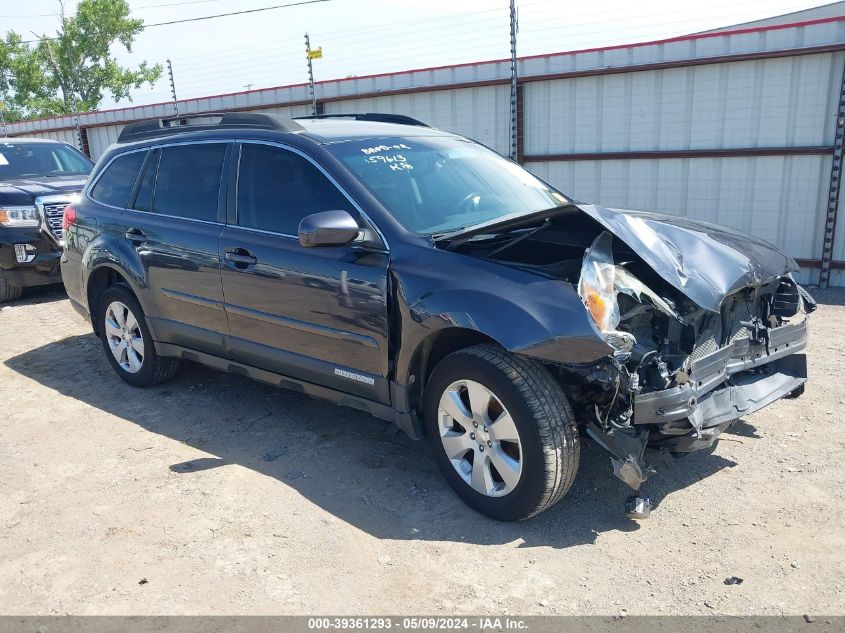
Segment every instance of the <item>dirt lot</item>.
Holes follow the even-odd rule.
[[[425,446],[405,441],[384,421],[187,363],[174,381],[144,392],[127,386],[114,375],[97,340],[58,290],[41,290],[0,312],[0,614],[402,613],[763,614],[845,614],[845,482],[843,424],[845,349],[845,293],[821,293],[822,305],[812,319],[811,382],[802,399],[781,402],[736,424],[714,450],[677,459],[654,457],[659,472],[645,488],[658,505],[651,518],[638,524],[621,514],[627,488],[609,475],[609,463],[602,451],[585,439],[580,473],[572,491],[556,508],[528,522],[503,525],[476,514],[461,504],[442,481]],[[723,584],[731,575],[745,580],[740,586]]]

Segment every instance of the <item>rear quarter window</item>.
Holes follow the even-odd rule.
[[[91,190],[89,196],[96,201],[108,205],[121,208],[125,207],[141,166],[146,155],[146,151],[137,151],[118,156],[108,165]]]

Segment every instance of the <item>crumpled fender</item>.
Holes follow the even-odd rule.
[[[411,261],[392,261],[391,268],[401,315],[401,348],[396,377],[402,383],[406,377],[410,361],[419,345],[431,334],[447,328],[463,328],[479,332],[493,339],[509,351],[545,361],[560,363],[588,363],[612,354],[613,350],[600,336],[573,286],[565,281],[551,279],[493,262],[443,251],[439,254],[444,261],[442,266],[426,269]]]

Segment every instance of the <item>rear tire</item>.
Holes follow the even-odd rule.
[[[14,285],[9,281],[4,271],[0,269],[0,303],[5,303],[15,301],[21,297],[23,289],[22,287]]]
[[[440,469],[457,494],[474,509],[495,519],[509,521],[529,518],[552,506],[564,496],[574,481],[579,464],[580,444],[572,410],[562,389],[545,367],[531,360],[510,353],[494,345],[484,344],[458,351],[444,358],[433,371],[425,392],[425,418],[427,435]]]
[[[176,373],[179,363],[178,359],[159,356],[156,352],[152,337],[146,323],[144,312],[131,290],[124,283],[109,286],[98,301],[98,326],[105,353],[115,372],[126,382],[137,387],[148,387],[169,380]]]

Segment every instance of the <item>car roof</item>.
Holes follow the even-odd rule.
[[[280,140],[286,137],[296,136],[318,144],[328,144],[369,139],[452,136],[453,134],[435,129],[404,115],[376,113],[338,114],[321,115],[291,119],[270,113],[252,112],[226,112],[200,116],[200,115],[166,119],[148,119],[129,124],[120,133],[116,145],[123,148],[144,145],[171,143],[177,139],[183,142],[191,142],[228,137]],[[215,117],[220,117],[215,121],[208,120]]]

